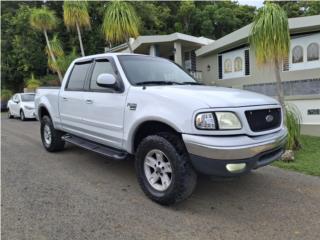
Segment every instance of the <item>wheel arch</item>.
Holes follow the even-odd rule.
[[[45,105],[40,105],[38,108],[38,117],[40,121],[42,117],[46,115],[52,119],[51,115],[48,109]]]
[[[131,145],[129,151],[129,152],[134,153],[136,152],[138,146],[142,139],[143,139],[148,136],[152,135],[156,135],[157,133],[164,132],[168,132],[176,134],[181,136],[181,135],[180,131],[170,124],[157,120],[147,120],[138,124],[135,129],[133,133],[130,141]]]

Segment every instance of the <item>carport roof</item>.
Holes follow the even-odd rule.
[[[246,26],[227,35],[219,39],[208,45],[202,47],[196,51],[196,56],[204,56],[208,54],[222,51],[244,44],[248,43],[248,39],[250,31],[252,24]],[[312,16],[291,18],[289,20],[289,25],[290,33],[293,34],[305,32],[317,31],[320,30],[320,15],[316,15]]]
[[[132,49],[134,50],[140,47],[141,45],[146,44],[153,44],[164,43],[169,42],[182,41],[201,46],[207,45],[213,42],[214,40],[208,38],[202,37],[197,37],[189,35],[176,32],[171,34],[165,35],[150,35],[140,36],[133,40],[132,45]],[[123,50],[127,48],[127,44],[125,43],[120,45],[113,48],[109,49],[109,51],[116,51]]]

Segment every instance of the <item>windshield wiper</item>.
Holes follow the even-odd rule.
[[[171,81],[143,81],[145,82],[140,82],[135,84],[139,86],[140,85],[175,85],[175,84],[179,85],[182,83]]]
[[[179,84],[183,85],[204,85],[202,83],[196,82],[183,82]]]

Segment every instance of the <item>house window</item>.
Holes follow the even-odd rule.
[[[295,46],[292,50],[292,63],[299,63],[303,62],[303,50],[302,46],[298,45],[299,46]]]
[[[234,61],[234,71],[237,72],[242,71],[243,67],[243,62],[241,57],[236,57]]]
[[[307,48],[307,61],[312,61],[319,60],[319,44],[318,44],[314,42],[310,44],[309,44]]]
[[[219,75],[219,79],[223,79],[240,78],[250,74],[249,57],[249,49],[245,48],[241,48],[241,49],[232,50],[227,52],[222,53],[218,55],[218,63]]]
[[[288,62],[284,61],[284,66],[283,71],[292,71],[312,69],[320,69],[320,55],[319,57],[320,49],[319,47],[320,43],[320,32],[318,33],[311,33],[303,35],[291,36],[291,44],[290,53],[288,58],[289,60]]]
[[[232,61],[230,59],[226,59],[224,62],[224,73],[231,73],[232,71]]]

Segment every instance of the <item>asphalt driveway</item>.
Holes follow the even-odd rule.
[[[59,240],[82,239],[225,239],[320,239],[320,178],[286,171],[273,167],[266,167],[238,179],[226,180],[200,177],[195,193],[187,201],[171,207],[162,207],[150,201],[141,191],[136,180],[132,161],[117,162],[69,145],[65,151],[53,154],[47,153],[42,147],[39,134],[39,123],[35,121],[22,122],[15,119],[6,119],[6,115],[2,115],[1,138],[2,156],[1,177],[2,207],[1,212],[2,240],[29,239],[38,240],[55,239]]]

